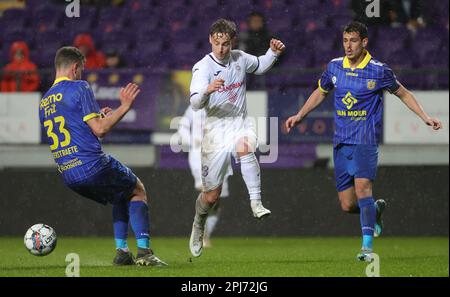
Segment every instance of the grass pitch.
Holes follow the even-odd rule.
[[[80,276],[174,277],[206,277],[210,276],[229,277],[282,277],[287,276],[300,277],[304,276],[311,277],[343,276],[360,277],[365,276],[366,263],[357,262],[355,258],[360,246],[360,238],[305,238],[301,237],[283,238],[213,238],[213,247],[204,250],[202,256],[198,258],[191,257],[188,246],[189,238],[152,238],[152,245],[156,255],[168,263],[168,267],[161,268],[129,266],[125,267],[112,267],[112,260],[115,254],[113,238],[76,238],[60,237],[55,251],[48,256],[38,257],[29,254],[23,244],[23,238],[0,238],[0,276],[65,276],[66,264],[65,258],[68,253],[78,253],[80,260]],[[449,238],[411,238],[385,237],[375,240],[375,251],[380,257],[380,274],[387,277],[392,276],[449,276]],[[129,245],[134,255],[136,250],[134,240],[130,240]]]

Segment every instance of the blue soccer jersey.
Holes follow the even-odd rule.
[[[319,88],[322,92],[327,93],[334,88],[335,90],[334,98],[335,112],[335,126],[334,145],[342,144],[368,144],[375,145],[379,143],[382,129],[383,95],[383,89],[393,93],[400,87],[393,72],[386,64],[379,62],[372,58],[368,51],[364,59],[356,68],[351,68],[347,57],[343,57],[334,59],[328,64],[327,68],[323,73],[319,81]]]
[[[64,77],[56,80],[54,84],[41,99],[39,107],[39,115],[41,124],[45,130],[53,157],[58,166],[58,170],[62,173],[66,184],[70,184],[81,181],[93,175],[101,170],[107,161],[101,147],[99,140],[94,134],[86,122],[90,119],[100,116],[100,109],[95,99],[92,91],[88,83],[80,80],[76,81]]]

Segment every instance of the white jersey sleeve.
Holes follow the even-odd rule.
[[[209,98],[205,93],[206,93],[209,83],[208,68],[207,64],[200,61],[193,66],[192,73],[192,78],[190,88],[190,102],[193,110],[196,111],[202,108],[206,105]]]
[[[241,54],[245,62],[246,69],[246,73],[252,73],[259,68],[259,59],[255,56],[247,53],[243,51],[240,51]]]
[[[266,53],[267,54],[257,57],[252,55],[244,52],[242,52],[246,65],[246,72],[249,73],[253,73],[259,75],[263,74],[269,70],[277,60],[278,56],[269,48]]]

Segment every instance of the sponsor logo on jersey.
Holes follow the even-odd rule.
[[[359,101],[355,98],[354,98],[350,92],[347,92],[346,96],[342,99],[343,104],[344,103],[348,110],[349,110]]]

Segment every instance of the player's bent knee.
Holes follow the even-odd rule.
[[[130,196],[130,201],[143,201],[147,203],[148,201],[147,193],[143,184],[138,178],[137,180],[136,186],[135,188],[131,197]]]
[[[354,212],[356,208],[356,205],[353,203],[352,203],[345,201],[341,201],[341,207],[342,211],[350,213]]]
[[[370,185],[368,186],[355,187],[355,192],[358,199],[364,198],[367,197],[372,196],[372,188]]]
[[[219,198],[221,190],[220,186],[219,188],[215,189],[211,191],[205,192],[203,194],[204,199],[209,203],[212,204],[217,202]]]

